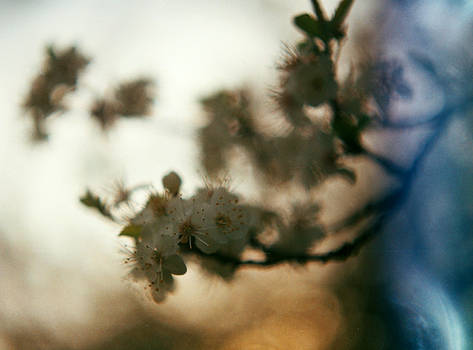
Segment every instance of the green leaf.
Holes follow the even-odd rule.
[[[99,211],[100,214],[112,220],[114,220],[108,208],[105,203],[102,202],[101,198],[94,194],[89,190],[87,190],[86,194],[80,198],[80,202],[84,205],[88,207],[93,208]]]
[[[346,18],[348,14],[353,3],[353,0],[342,0],[337,8],[331,21],[332,25],[333,24],[334,28],[340,30],[342,25]]]
[[[315,18],[308,14],[302,14],[294,18],[294,24],[299,28],[312,37],[318,37],[324,40],[327,36],[325,32],[325,26],[320,22],[315,19]]]
[[[314,11],[318,19],[322,22],[328,21],[327,20],[326,16],[323,10],[318,1],[319,0],[312,0],[312,5],[314,9]]]
[[[135,238],[139,237],[142,231],[142,226],[140,225],[135,225],[131,224],[127,226],[120,232],[119,236],[127,236]]]

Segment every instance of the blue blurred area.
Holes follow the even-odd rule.
[[[388,305],[384,316],[392,334],[396,334],[394,344],[390,344],[389,349],[472,349],[473,339],[473,228],[473,140],[473,109],[469,108],[465,113],[459,113],[453,117],[424,161],[406,201],[401,209],[386,226],[382,244],[386,283],[384,287]],[[403,28],[395,26],[393,21],[385,28],[387,53],[395,47],[398,55],[405,57],[407,64],[413,64],[414,73],[428,74],[436,84],[437,94],[443,96],[443,103],[453,105],[465,100],[472,100],[473,65],[471,39],[473,28],[471,24],[472,1],[427,0],[407,1],[391,0],[387,16],[399,18]],[[411,51],[420,54],[418,61],[410,55]],[[416,101],[428,105],[431,101]],[[403,153],[401,144],[397,152]],[[416,87],[414,82],[413,90],[415,96]]]

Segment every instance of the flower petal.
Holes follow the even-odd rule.
[[[211,254],[214,253],[220,248],[221,244],[210,238],[210,236],[196,235],[195,238],[195,245],[196,245],[198,249],[207,254]]]
[[[163,269],[175,275],[182,275],[186,273],[187,269],[187,268],[182,258],[178,255],[172,255],[170,256],[165,258],[163,262]]]

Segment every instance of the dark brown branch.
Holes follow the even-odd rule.
[[[262,261],[246,260],[236,263],[240,266],[258,266],[267,267],[277,265],[283,263],[293,263],[304,264],[310,262],[317,262],[324,263],[338,261],[345,261],[349,258],[357,255],[362,247],[372,239],[380,232],[384,221],[383,217],[379,217],[375,222],[370,225],[359,234],[356,238],[349,242],[346,242],[336,249],[324,253],[314,254],[307,254],[290,256],[278,255],[268,255],[266,260]]]
[[[286,255],[273,252],[269,247],[264,248],[266,260],[240,260],[237,258],[217,253],[216,254],[208,255],[197,249],[190,250],[187,246],[182,247],[185,253],[213,258],[224,264],[229,264],[240,267],[245,266],[268,267],[288,263],[305,264],[311,262],[325,263],[339,261],[345,261],[351,257],[356,256],[362,247],[377,235],[381,231],[384,220],[384,216],[380,216],[360,232],[358,236],[351,241],[343,243],[340,247],[323,253],[311,254]]]
[[[364,148],[361,154],[365,156],[379,165],[386,171],[391,174],[398,177],[401,176],[406,173],[406,169],[400,166],[391,160],[382,156],[372,152],[365,149]]]

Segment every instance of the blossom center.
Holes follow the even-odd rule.
[[[179,234],[181,238],[181,242],[184,243],[191,242],[190,238],[191,238],[192,235],[196,235],[199,231],[199,227],[196,225],[192,223],[190,219],[187,219],[187,220],[180,224],[178,228]]]
[[[217,226],[222,229],[231,225],[232,222],[230,217],[224,214],[220,213],[219,213],[216,218],[215,221]]]

